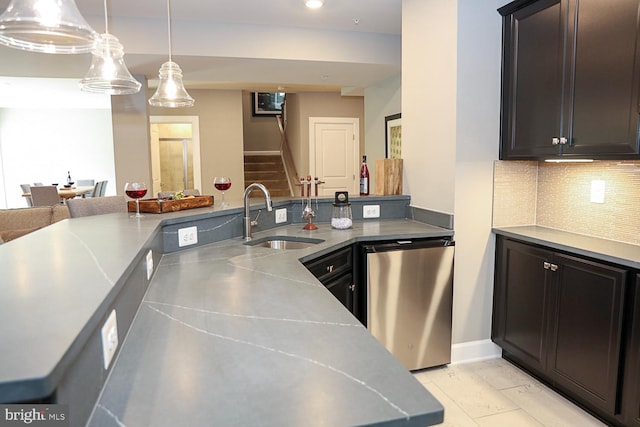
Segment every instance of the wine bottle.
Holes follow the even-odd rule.
[[[360,171],[360,195],[363,196],[369,195],[370,189],[369,190],[370,184],[370,180],[369,171],[366,162],[366,155],[363,155],[362,165]]]
[[[70,185],[72,181],[70,174],[70,171],[68,171],[67,181],[67,185],[68,184]]]

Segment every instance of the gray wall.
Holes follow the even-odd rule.
[[[494,240],[491,231],[493,161],[498,157],[501,24],[495,0],[403,0],[402,99],[403,153],[407,154],[405,161],[405,187],[410,191],[413,205],[426,209],[453,214],[456,246],[453,335],[454,344],[482,341],[489,343],[492,305]]]

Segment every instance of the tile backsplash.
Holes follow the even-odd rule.
[[[595,161],[591,163],[553,163],[522,161],[496,161],[494,171],[493,225],[497,227],[532,224],[634,244],[640,244],[640,161]],[[604,203],[591,203],[591,189],[593,180],[605,181]]]

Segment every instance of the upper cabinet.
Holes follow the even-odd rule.
[[[518,0],[498,9],[503,18],[501,141],[500,158],[505,160],[560,158],[626,159],[640,158],[639,117],[640,87],[640,24],[638,18],[640,0]]]

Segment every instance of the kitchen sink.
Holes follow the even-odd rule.
[[[268,236],[246,242],[245,245],[254,246],[265,247],[273,249],[303,249],[325,241],[323,239],[289,236]]]

